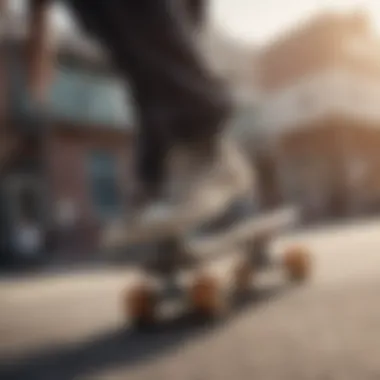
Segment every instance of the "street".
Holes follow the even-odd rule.
[[[122,379],[135,380],[156,379],[190,380],[256,379],[322,379],[363,380],[380,378],[380,221],[373,221],[336,228],[329,227],[285,237],[274,242],[273,252],[278,255],[287,244],[301,243],[307,245],[313,254],[314,273],[309,283],[301,286],[291,286],[281,279],[259,282],[252,298],[225,321],[214,325],[198,325],[180,317],[164,322],[161,327],[150,333],[134,332],[123,326],[124,321],[119,309],[119,299],[122,289],[131,283],[133,275],[129,270],[108,268],[74,272],[70,274],[47,274],[21,279],[4,278],[0,280],[0,379],[50,380],[89,379]]]

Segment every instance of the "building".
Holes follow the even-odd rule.
[[[40,46],[35,41],[46,41],[35,37],[46,31],[42,16],[38,12],[31,15],[35,22],[32,30],[26,30],[27,21],[18,14],[8,14],[8,23],[2,34],[0,62],[1,119],[0,174],[1,258],[3,263],[22,260],[22,254],[15,244],[20,228],[26,221],[38,227],[48,255],[63,249],[69,240],[71,254],[93,254],[96,248],[100,228],[107,219],[125,212],[128,207],[127,188],[130,181],[130,158],[133,135],[133,107],[126,88],[111,68],[101,51],[89,41],[78,35],[62,34],[51,43]],[[38,70],[32,65],[36,59],[39,63]]]
[[[302,204],[306,217],[313,220],[321,218],[354,215],[380,209],[380,178],[378,169],[380,164],[380,40],[371,29],[371,23],[365,14],[357,12],[350,14],[339,14],[333,13],[321,14],[285,33],[264,48],[259,57],[259,83],[262,97],[259,108],[258,121],[260,127],[264,161],[268,165],[266,193],[268,205],[274,205],[284,201],[293,201]]]

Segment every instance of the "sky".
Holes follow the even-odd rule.
[[[363,9],[369,13],[377,31],[380,35],[380,0],[212,0],[211,16],[213,23],[227,33],[238,39],[260,45],[264,44],[281,32],[316,13],[330,9],[341,11],[346,11],[352,9]]]
[[[326,9],[331,9],[342,11],[361,8],[367,11],[373,19],[374,25],[380,35],[380,0],[211,0],[211,13],[210,11],[211,22],[225,33],[239,40],[257,45],[264,44],[281,32],[310,16]],[[56,6],[53,15],[54,23],[63,28],[67,28],[68,24],[67,15],[61,7]],[[23,8],[27,0],[10,0],[12,7],[19,8]]]

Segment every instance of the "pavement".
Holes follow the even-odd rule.
[[[313,254],[314,272],[310,282],[301,286],[292,286],[281,276],[259,278],[251,298],[243,304],[225,321],[213,324],[197,324],[185,317],[175,316],[161,324],[155,331],[141,333],[129,329],[119,308],[121,291],[133,282],[135,273],[125,268],[97,268],[69,273],[42,274],[38,276],[0,279],[0,379],[52,380],[113,379],[143,380],[148,379],[198,380],[229,379],[268,379],[301,380],[316,379],[359,380],[380,379],[380,305],[379,301],[380,281],[380,221],[372,220],[334,227],[322,228],[280,238],[273,243],[273,255],[279,255],[287,245],[305,244]]]

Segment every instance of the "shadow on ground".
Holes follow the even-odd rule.
[[[140,364],[168,353],[187,341],[216,331],[228,322],[228,319],[220,322],[203,322],[197,321],[191,316],[187,315],[161,323],[151,331],[140,332],[126,329],[112,330],[97,336],[82,344],[63,346],[46,350],[11,362],[0,364],[0,378],[4,380],[68,380],[120,366],[126,367]],[[243,299],[239,300],[233,313],[230,318],[235,318],[249,308],[261,306],[283,294],[289,288],[282,285],[266,289],[256,290]]]

